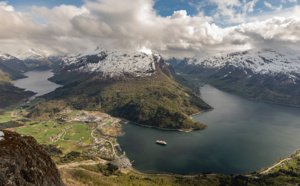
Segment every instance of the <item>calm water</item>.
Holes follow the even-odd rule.
[[[24,89],[28,90],[38,93],[34,96],[40,96],[55,90],[57,88],[62,86],[49,81],[48,78],[52,77],[53,76],[53,72],[50,71],[52,70],[47,70],[45,71],[30,71],[25,73],[24,75],[25,75],[29,78],[20,79],[16,81],[15,81],[14,85],[21,88],[26,88]]]
[[[289,156],[300,148],[300,109],[291,107],[259,102],[249,100],[226,93],[206,84],[201,90],[202,96],[204,100],[215,108],[213,111],[200,114],[194,117],[194,120],[206,123],[209,127],[202,131],[196,131],[191,133],[187,133],[172,131],[166,131],[129,124],[124,125],[125,135],[117,139],[129,158],[134,161],[133,166],[140,171],[160,171],[177,173],[182,174],[188,174],[200,172],[210,172],[230,174],[236,174],[257,171],[264,167],[272,165],[279,158]],[[155,144],[156,139],[164,140],[169,144],[166,146],[160,146]]]

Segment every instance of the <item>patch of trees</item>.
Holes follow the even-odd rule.
[[[60,159],[57,163],[59,164],[63,164],[73,162],[78,162],[86,160],[96,160],[94,156],[90,156],[83,153],[81,153],[76,151],[72,151],[68,153],[62,157]]]
[[[117,166],[113,164],[109,163],[106,165],[101,164],[93,165],[80,165],[80,167],[85,169],[91,171],[99,173],[101,173],[106,176],[115,175],[120,175],[120,172],[117,170],[119,170],[118,166]]]
[[[13,128],[22,126],[24,125],[16,121],[8,121],[6,122],[0,123],[0,130],[3,130],[9,128]]]

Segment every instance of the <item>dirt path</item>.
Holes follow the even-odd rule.
[[[56,166],[59,168],[57,169],[66,168],[72,168],[77,167],[81,165],[95,165],[101,163],[101,164],[105,164],[109,161],[104,160],[98,161],[86,160],[88,161],[79,162],[75,162],[67,164],[60,165]]]

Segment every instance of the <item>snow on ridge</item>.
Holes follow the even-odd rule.
[[[155,72],[156,68],[155,65],[155,61],[153,55],[149,55],[144,52],[137,51],[121,50],[104,50],[97,48],[96,50],[88,51],[78,55],[74,56],[65,57],[62,64],[64,69],[66,68],[72,71],[75,71],[91,73],[98,73],[104,76],[114,77],[115,76],[123,76],[127,74],[132,75],[136,77],[144,76],[148,76]]]
[[[23,53],[19,52],[16,56],[18,59],[23,60],[31,59],[32,60],[41,60],[45,58],[46,58],[46,56],[43,52],[36,49],[32,49],[32,48],[30,49],[26,52]]]
[[[0,58],[3,60],[8,60],[15,59],[15,57],[9,54],[0,52]]]
[[[0,133],[0,141],[3,140],[4,140],[4,135],[5,135],[1,130]]]
[[[297,56],[293,51],[285,50],[287,51],[282,50],[278,51],[271,49],[265,49],[263,50],[252,50],[241,52],[236,52],[227,54],[225,53],[220,53],[216,55],[207,57],[208,56],[203,56],[199,55],[195,57],[190,59],[188,62],[189,65],[198,65],[202,66],[206,68],[215,68],[219,69],[226,66],[232,66],[243,69],[247,69],[251,70],[255,74],[267,74],[290,73],[295,73],[300,74],[300,56]]]

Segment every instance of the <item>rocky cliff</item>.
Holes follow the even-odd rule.
[[[16,185],[20,186],[43,185],[64,185],[61,179],[60,174],[55,164],[52,160],[47,152],[43,148],[40,144],[38,144],[34,138],[30,136],[24,136],[14,132],[4,130],[0,132],[0,185],[10,186]]]

